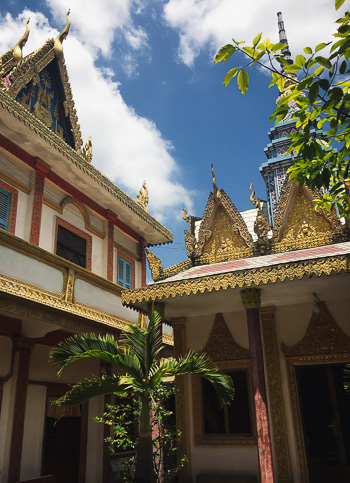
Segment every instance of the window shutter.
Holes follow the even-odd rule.
[[[122,286],[123,287],[130,289],[132,284],[132,268],[130,263],[125,260],[121,258],[118,258],[118,284]]]
[[[10,193],[9,193],[5,191],[0,188],[0,228],[6,230],[8,229],[9,215],[10,211],[11,197]]]
[[[131,288],[131,267],[130,263],[126,262],[125,263],[125,287],[129,289]]]
[[[118,259],[118,284],[124,287],[124,263],[123,259],[119,258]]]

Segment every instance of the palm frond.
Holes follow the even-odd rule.
[[[105,394],[109,394],[120,391],[124,389],[121,383],[119,376],[113,375],[111,376],[105,375],[101,377],[95,377],[92,379],[85,379],[75,385],[63,396],[54,402],[54,404],[61,405],[74,405],[79,404],[91,398]]]
[[[88,334],[76,335],[59,343],[57,346],[52,349],[49,356],[50,360],[57,368],[58,375],[60,375],[65,368],[72,363],[82,358],[91,357],[96,358],[115,364],[124,369],[124,363],[122,355],[116,341],[113,336],[108,334],[104,336],[99,335],[93,334]]]
[[[179,360],[179,361],[167,359],[161,360],[158,367],[153,369],[150,381],[150,385],[156,384],[161,379],[171,376],[190,374],[195,374],[203,377],[212,383],[215,389],[221,404],[230,404],[234,396],[234,389],[231,377],[221,372],[209,358],[203,353],[194,353],[193,351],[189,351],[186,356]]]
[[[160,330],[161,318],[158,313],[153,312],[148,325],[147,329],[143,329],[135,324],[128,324],[128,330],[122,335],[122,344],[129,348],[135,355],[138,359],[143,373],[143,377],[148,378],[149,370],[157,362],[157,356],[163,347],[160,335]]]
[[[350,395],[350,364],[348,364],[345,366],[344,373],[344,388],[346,392]]]

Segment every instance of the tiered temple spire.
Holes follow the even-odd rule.
[[[267,193],[267,203],[270,225],[274,226],[274,218],[283,185],[287,175],[287,170],[293,163],[294,159],[291,153],[286,154],[291,142],[288,136],[297,130],[296,125],[296,120],[292,119],[293,112],[297,109],[294,99],[289,104],[288,112],[284,119],[269,130],[268,134],[270,141],[264,150],[267,158],[266,162],[262,163],[259,169],[265,181]],[[289,64],[293,64],[281,12],[277,13],[278,18],[279,40],[287,46],[282,49],[283,57]],[[317,129],[316,125],[311,129],[310,134],[319,137],[324,137],[323,131]],[[283,93],[280,92],[276,102],[278,102]],[[289,74],[290,77],[295,74]]]

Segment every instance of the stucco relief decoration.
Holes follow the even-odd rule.
[[[320,207],[314,208],[314,200],[318,198],[320,194],[310,191],[305,185],[300,191],[295,183],[293,186],[289,181],[284,185],[275,219],[275,224],[272,242],[274,252],[280,252],[325,245],[339,241],[341,241],[344,237],[341,226],[334,214],[328,212]]]
[[[215,320],[206,345],[203,349],[203,352],[207,354],[213,361],[221,361],[250,359],[249,350],[244,348],[237,344],[226,324],[226,323],[222,314],[218,313],[215,318]]]
[[[350,353],[350,337],[346,336],[333,318],[324,302],[317,303],[318,312],[313,312],[307,329],[303,339],[292,348],[282,344],[282,351],[286,357],[317,356],[331,354],[345,354]]]

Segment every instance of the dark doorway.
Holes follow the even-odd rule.
[[[344,365],[331,365],[296,367],[299,390],[299,397],[303,424],[305,448],[306,452],[310,482],[324,483],[335,482],[350,482],[350,398],[346,393],[343,386],[344,382]]]
[[[72,416],[70,417],[62,417],[58,419],[50,417],[46,417],[46,423],[44,443],[43,462],[43,468],[42,475],[54,475],[56,483],[78,483],[79,479],[80,445],[81,416]]]

